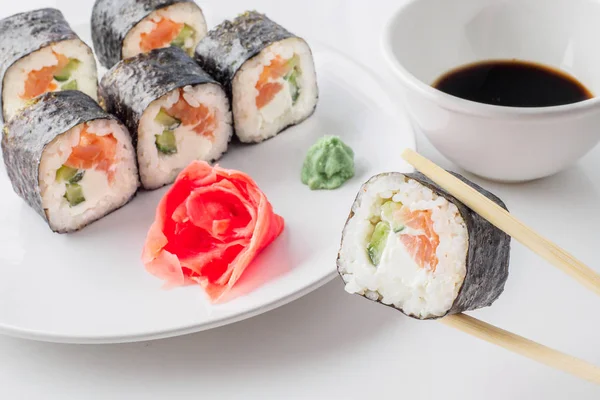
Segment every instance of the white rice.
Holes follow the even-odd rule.
[[[304,40],[297,38],[289,38],[273,44],[265,49],[257,56],[246,62],[240,69],[235,76],[232,83],[233,95],[233,112],[235,123],[236,134],[242,142],[258,142],[273,137],[287,126],[299,123],[310,115],[313,111],[317,101],[318,93],[315,68],[310,48]],[[256,86],[264,67],[270,65],[272,60],[279,56],[284,59],[290,59],[296,54],[299,58],[299,68],[301,72],[298,81],[300,93],[295,105],[292,105],[292,100],[288,83],[282,78],[278,80],[284,87],[270,103],[259,110],[256,105],[256,98],[259,93]]]
[[[194,3],[177,3],[170,6],[156,10],[151,13],[130,30],[124,39],[122,53],[123,58],[129,58],[144,52],[140,47],[141,35],[150,32],[154,30],[157,22],[164,18],[169,19],[177,23],[183,23],[193,28],[195,32],[194,38],[188,39],[190,43],[185,43],[185,47],[193,50],[200,41],[206,36],[207,30],[206,22],[203,14],[200,8]]]
[[[110,185],[106,173],[92,169],[86,170],[83,178],[79,183],[83,190],[85,201],[72,207],[65,198],[66,182],[56,182],[56,172],[67,160],[72,152],[72,148],[78,145],[83,124],[78,125],[52,141],[44,150],[39,169],[39,180],[42,199],[42,205],[46,213],[50,226],[56,230],[68,231],[75,230],[101,217],[125,204],[137,190],[138,184],[138,178],[133,147],[129,134],[122,125],[112,120],[105,120],[101,119],[87,123],[88,127],[87,132],[102,136],[112,133],[118,142],[115,163],[112,167],[115,173],[115,181]]]
[[[392,305],[407,314],[420,318],[436,317],[445,315],[458,295],[466,274],[466,261],[468,246],[468,235],[466,225],[456,206],[419,183],[402,175],[381,175],[371,181],[353,207],[354,214],[345,227],[339,262],[339,267],[348,292],[360,294],[388,305]],[[390,199],[409,207],[410,211],[421,210],[432,210],[433,229],[439,237],[439,244],[435,252],[439,262],[435,270],[420,267],[407,251],[400,239],[400,234],[390,233],[378,267],[372,264],[366,249],[381,211],[381,205]],[[418,235],[419,231],[407,227],[402,233]]]
[[[194,86],[187,86],[183,89],[186,102],[193,107],[197,107],[201,104],[208,108],[211,113],[215,115],[217,127],[214,132],[214,138],[209,138],[193,131],[193,126],[180,126],[174,130],[177,146],[177,154],[161,154],[156,147],[156,135],[162,134],[164,127],[154,120],[161,108],[168,109],[178,101],[180,96],[179,88],[151,103],[142,116],[138,128],[138,136],[137,151],[141,180],[144,187],[148,189],[154,189],[173,182],[181,170],[194,160],[212,161],[220,158],[227,149],[232,133],[232,119],[228,100],[226,94],[220,86],[215,84],[205,84]]]
[[[74,58],[82,62],[70,78],[77,81],[78,89],[97,101],[97,74],[96,63],[92,52],[88,46],[78,39],[62,41],[50,46],[43,48],[24,57],[12,65],[5,74],[2,98],[4,114],[8,120],[27,104],[28,100],[21,98],[29,72],[56,65],[58,61],[54,55],[53,51],[69,58]],[[57,82],[59,92],[61,82]]]

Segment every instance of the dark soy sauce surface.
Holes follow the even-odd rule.
[[[450,71],[440,77],[432,86],[448,94],[471,101],[493,105],[513,107],[545,107],[569,104],[579,102],[594,97],[592,93],[574,77],[556,69],[539,64],[515,60],[502,60],[500,61],[486,61],[466,65]]]

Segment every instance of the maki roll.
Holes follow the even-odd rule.
[[[180,171],[193,160],[214,161],[226,151],[232,134],[231,117],[229,102],[223,88],[179,48],[172,47],[152,51],[120,62],[103,77],[101,84],[101,96],[108,112],[114,114],[126,124],[134,138],[142,185],[147,189],[154,189],[173,182]]]
[[[205,19],[201,9],[193,0],[96,0],[93,8],[91,21],[93,42],[95,51],[102,65],[109,68],[121,60],[159,48],[174,46],[184,49],[188,54],[192,55],[196,44],[206,35],[207,29]]]
[[[92,98],[78,91],[65,91],[45,94],[36,99],[5,126],[2,141],[3,156],[7,171],[15,192],[46,220],[52,230],[61,233],[76,231],[126,204],[134,195],[138,187],[138,178],[134,151],[128,131],[116,118],[106,113]]]
[[[433,319],[491,305],[501,294],[508,276],[510,237],[441,189],[420,173],[389,173],[375,176],[362,187],[356,200],[345,228],[337,262],[338,270],[346,285],[346,290],[395,308],[412,317],[419,319]],[[500,199],[457,174],[461,179],[504,208],[504,204]]]
[[[243,142],[260,142],[276,135],[286,127],[300,123],[312,114],[316,106],[318,95],[315,69],[311,50],[304,40],[294,35],[262,14],[255,12],[246,12],[232,21],[226,21],[209,32],[196,48],[195,57],[201,66],[225,86],[231,98],[236,136]]]
[[[0,20],[0,84],[2,115],[4,122],[11,118],[31,100],[44,93],[63,90],[80,90],[95,99],[97,98],[97,73],[95,59],[91,50],[71,29],[59,10],[47,8],[19,14]]]

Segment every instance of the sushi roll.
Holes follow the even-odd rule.
[[[116,118],[106,113],[92,98],[78,91],[66,91],[45,94],[32,101],[30,105],[5,125],[2,141],[2,149],[7,172],[15,192],[46,220],[52,230],[61,233],[76,231],[126,204],[136,193],[138,186],[138,178],[134,151],[128,131]]]
[[[230,105],[223,88],[179,48],[172,47],[154,50],[120,62],[103,77],[101,84],[101,96],[108,112],[114,114],[126,124],[134,138],[142,186],[147,189],[154,189],[173,182],[180,171],[193,160],[213,161],[219,158],[227,149],[232,133]]]
[[[3,121],[9,120],[32,99],[44,93],[63,90],[79,90],[97,100],[97,72],[95,58],[90,48],[73,32],[60,11],[51,8],[47,8],[19,14],[0,20],[0,100]]]
[[[203,13],[199,6],[192,0],[96,0],[92,12],[91,24],[92,28],[92,38],[95,50],[99,60],[106,68],[110,68],[121,60],[159,48],[174,46],[184,49],[188,54],[192,55],[195,47],[200,40],[206,36],[207,28]]]
[[[344,231],[337,263],[338,271],[345,283],[346,290],[395,308],[416,319],[433,319],[491,305],[501,294],[508,276],[510,237],[441,189],[420,173],[389,173],[375,176],[362,187],[353,206]],[[500,199],[459,175],[456,176],[504,208],[504,204]]]
[[[315,69],[311,51],[306,41],[294,35],[262,14],[255,12],[246,12],[232,21],[226,21],[209,32],[196,48],[195,57],[201,66],[225,86],[231,98],[236,136],[243,142],[260,142],[276,135],[287,127],[297,124],[309,117],[314,111],[318,98],[318,92]]]

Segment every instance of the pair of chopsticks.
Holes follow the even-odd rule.
[[[541,236],[495,203],[426,158],[407,148],[401,156],[416,169],[481,216],[513,238],[520,242],[589,289],[600,295],[600,275],[555,244]],[[444,324],[544,364],[600,385],[600,368],[587,362],[547,347],[464,314],[456,314],[438,320]]]

